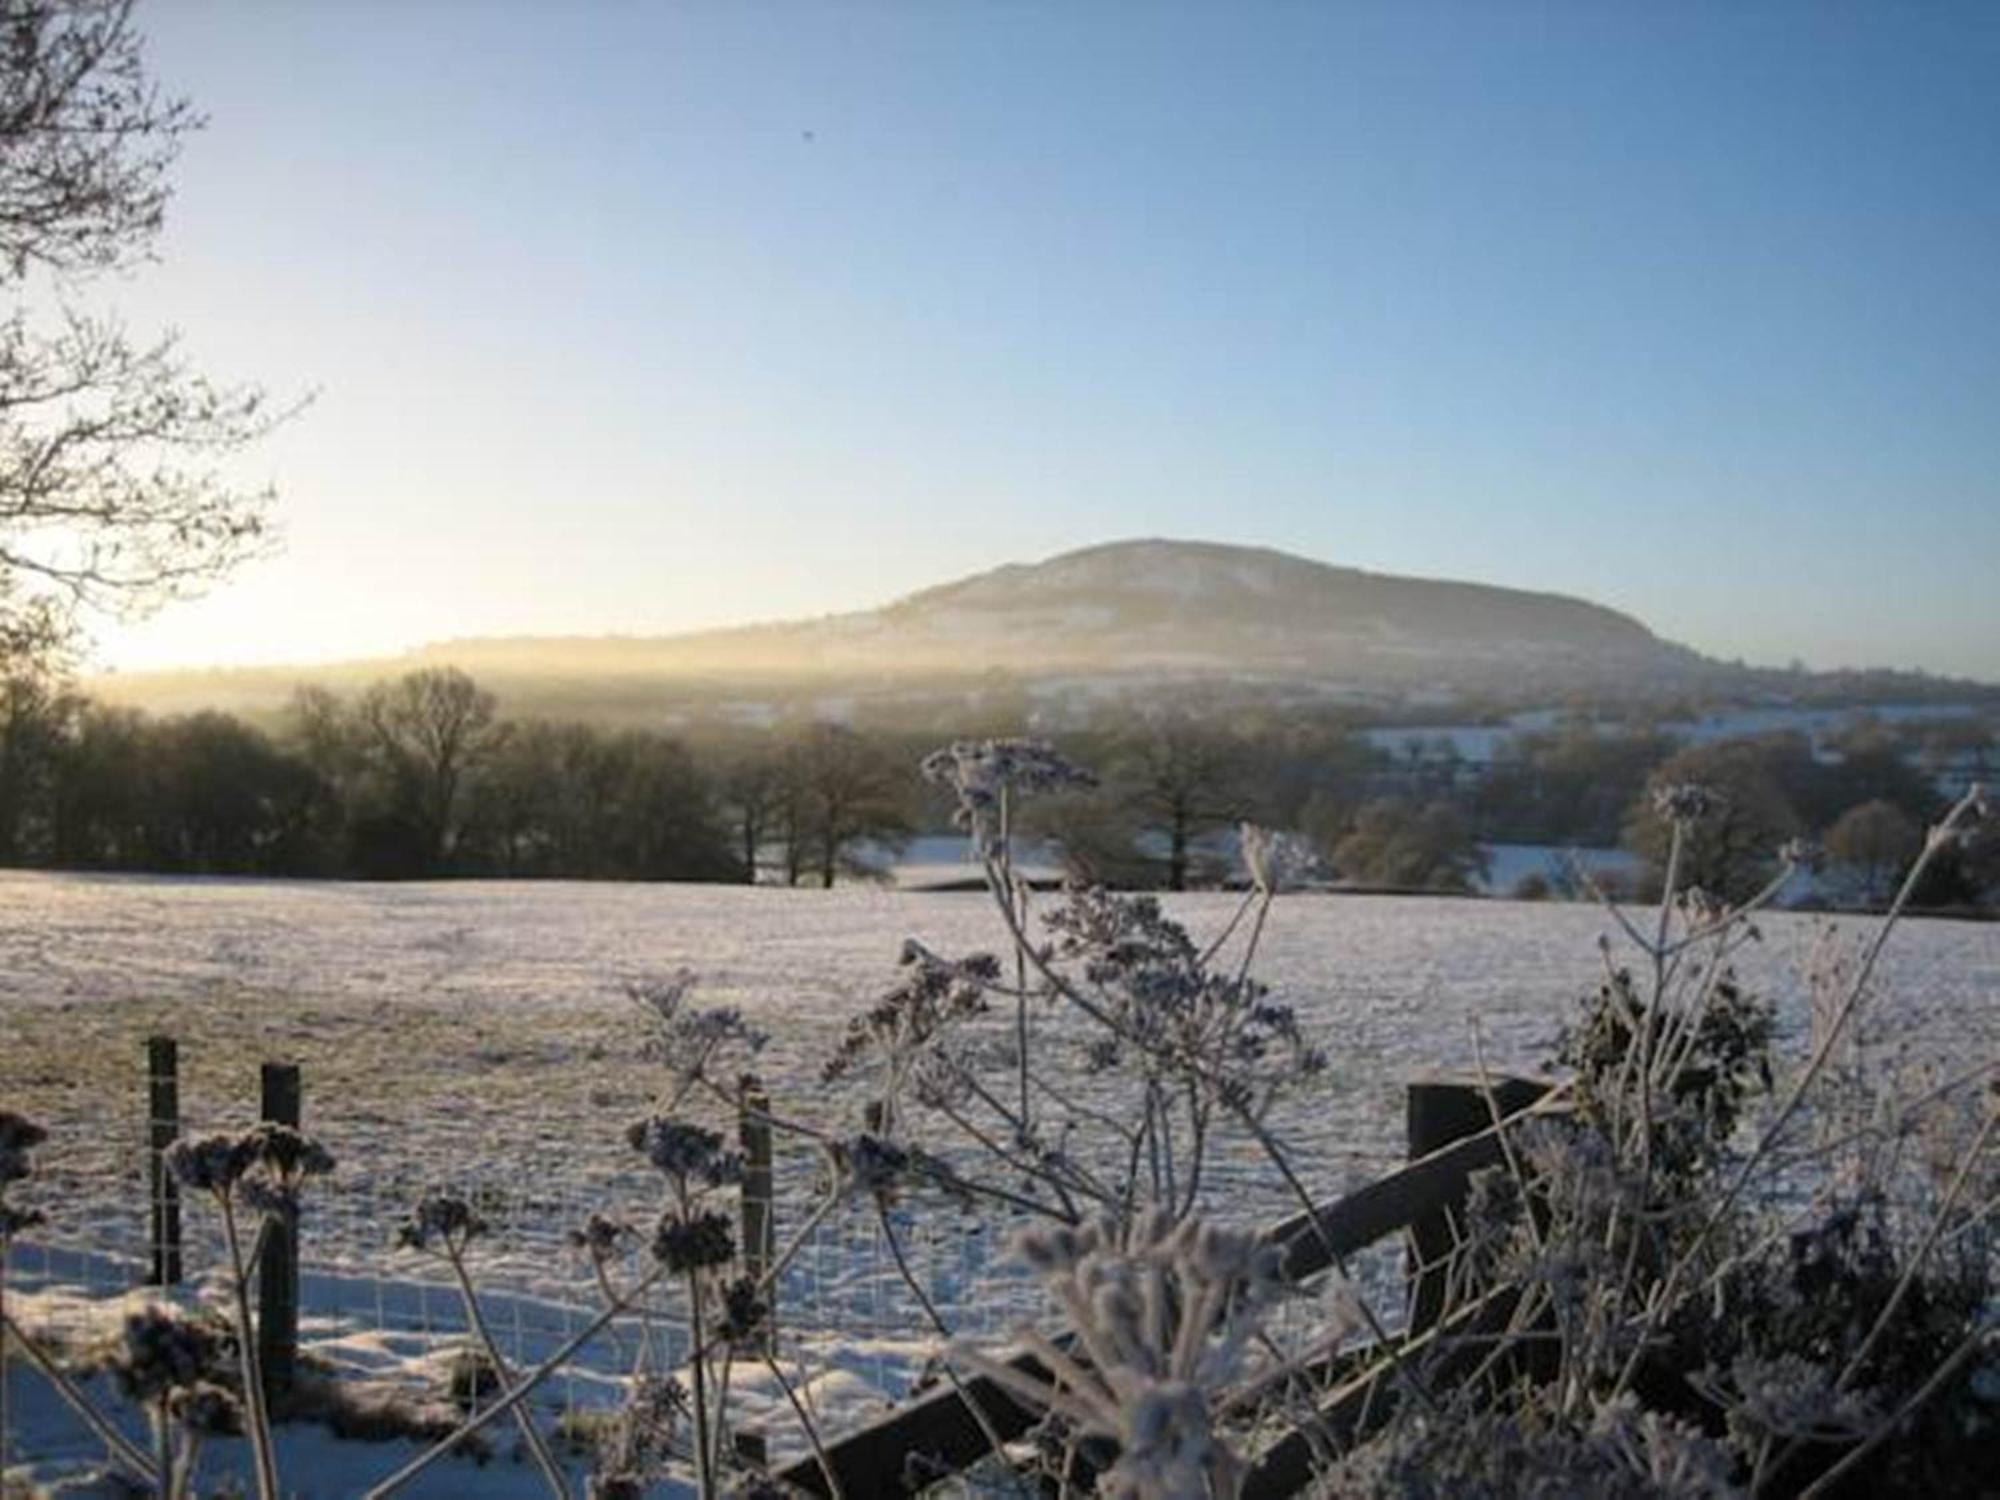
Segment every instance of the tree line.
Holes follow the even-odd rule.
[[[455,877],[748,881],[825,886],[873,875],[911,834],[946,831],[949,813],[913,768],[950,730],[796,720],[756,729],[699,726],[686,733],[503,715],[494,696],[456,668],[416,670],[347,695],[302,686],[278,721],[266,727],[217,710],[161,718],[94,700],[54,673],[22,668],[0,678],[0,865],[37,867],[385,879]],[[1244,819],[1300,832],[1328,875],[1368,887],[1457,891],[1479,883],[1486,841],[1631,848],[1657,876],[1666,841],[1651,800],[1658,787],[1693,781],[1715,789],[1715,809],[1683,851],[1683,875],[1718,895],[1738,898],[1767,880],[1787,839],[1814,838],[1851,877],[1856,899],[1883,900],[1942,804],[1933,769],[1905,732],[1864,723],[1826,754],[1795,732],[1688,745],[1648,731],[1603,732],[1582,723],[1506,742],[1494,765],[1470,768],[1440,748],[1392,754],[1373,745],[1338,711],[1217,717],[1183,710],[1109,715],[1064,736],[1065,750],[1100,774],[1100,788],[1029,804],[1019,832],[1048,840],[1074,874],[1110,885],[1187,889],[1234,876],[1226,831]],[[1939,859],[1924,898],[1934,905],[1979,902],[2000,885],[1991,833]],[[969,732],[1006,733],[1017,725],[967,723]]]

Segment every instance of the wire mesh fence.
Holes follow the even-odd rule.
[[[476,1331],[450,1266],[437,1257],[397,1245],[396,1229],[426,1192],[461,1198],[485,1224],[467,1257],[482,1319],[511,1369],[531,1369],[565,1346],[603,1311],[608,1289],[635,1286],[652,1263],[646,1239],[661,1210],[661,1181],[604,1121],[577,1122],[559,1102],[531,1130],[531,1148],[496,1150],[472,1127],[453,1152],[398,1150],[395,1124],[304,1074],[303,1124],[335,1154],[338,1169],[307,1188],[297,1256],[297,1355],[306,1377],[398,1387],[475,1407],[492,1382],[472,1353]],[[827,1212],[827,1162],[809,1140],[778,1132],[765,1173],[751,1172],[741,1201],[743,1244],[785,1257],[773,1287],[772,1353],[827,1438],[879,1415],[937,1376],[936,1357],[947,1336],[1004,1344],[1023,1323],[1049,1323],[1044,1295],[1008,1255],[1009,1215],[935,1198],[881,1204],[867,1194]],[[174,1139],[248,1128],[261,1114],[255,1075],[217,1079],[197,1053],[155,1038],[89,1098],[65,1098],[25,1196],[48,1213],[48,1224],[14,1242],[8,1271],[9,1309],[51,1345],[79,1354],[114,1334],[131,1295],[170,1285],[175,1296],[221,1301],[229,1256],[217,1207],[160,1170],[161,1150]],[[651,1368],[676,1368],[692,1348],[683,1292],[669,1287],[616,1317],[572,1354],[537,1395],[570,1428],[621,1399],[643,1347]],[[1212,1190],[1241,1219],[1272,1223],[1290,1207],[1249,1159],[1220,1151]],[[1355,1267],[1387,1307],[1401,1302],[1401,1251],[1385,1245]],[[608,1263],[596,1261],[571,1238],[595,1214],[634,1228]],[[1270,1331],[1282,1344],[1310,1343],[1323,1310],[1304,1297],[1280,1309]],[[774,1459],[800,1443],[797,1428],[772,1398]]]

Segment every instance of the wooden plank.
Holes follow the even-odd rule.
[[[1241,1500],[1278,1500],[1299,1494],[1309,1487],[1328,1444],[1341,1449],[1383,1424],[1393,1412],[1398,1401],[1396,1364],[1385,1357],[1332,1391],[1318,1406],[1319,1424],[1315,1434],[1297,1427],[1254,1458],[1240,1490]],[[1469,1375],[1490,1350],[1489,1338],[1505,1329],[1519,1300],[1519,1290],[1505,1287],[1445,1318],[1443,1322],[1399,1344],[1399,1357],[1423,1360],[1424,1375],[1434,1384],[1446,1384]],[[1441,1342],[1450,1345],[1441,1353],[1434,1347]]]
[[[1526,1111],[1552,1090],[1552,1081],[1511,1077],[1490,1078],[1491,1098],[1477,1075],[1456,1072],[1427,1074],[1412,1081],[1406,1089],[1406,1134],[1411,1158],[1420,1159],[1462,1140],[1493,1135],[1492,1159],[1473,1171],[1505,1161],[1494,1131],[1496,1107],[1504,1120]],[[1453,1256],[1459,1244],[1467,1185],[1462,1184],[1429,1209],[1412,1216],[1409,1223],[1412,1284],[1409,1324],[1414,1332],[1430,1327],[1443,1313],[1449,1295]]]
[[[1421,1156],[1403,1168],[1309,1214],[1303,1211],[1275,1227],[1269,1236],[1282,1250],[1285,1276],[1300,1282],[1331,1268],[1336,1258],[1345,1258],[1462,1198],[1469,1174],[1505,1161],[1495,1126],[1490,1126]],[[1528,1108],[1508,1117],[1506,1124],[1510,1128],[1526,1114],[1560,1110],[1559,1092],[1547,1089]]]
[[[971,1467],[990,1451],[988,1440],[966,1405],[966,1400],[975,1401],[1002,1442],[1014,1441],[1040,1420],[1041,1413],[1016,1400],[988,1378],[974,1377],[960,1382],[964,1395],[947,1382],[828,1446],[827,1454],[844,1496],[915,1496],[942,1477]],[[818,1496],[832,1496],[817,1459],[809,1454],[774,1473],[780,1484]],[[1047,1371],[1036,1361],[1023,1355],[1012,1362],[1038,1379],[1048,1379]]]

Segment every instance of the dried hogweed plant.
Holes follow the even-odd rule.
[[[1798,1055],[1785,1056],[1773,1007],[1741,985],[1737,958],[1760,937],[1756,918],[1806,852],[1783,850],[1779,875],[1749,903],[1729,908],[1677,883],[1680,845],[1715,803],[1701,787],[1663,791],[1657,807],[1673,834],[1660,906],[1643,920],[1605,902],[1631,953],[1622,962],[1606,944],[1605,978],[1559,1046],[1568,1114],[1495,1124],[1508,1164],[1476,1185],[1452,1273],[1460,1312],[1497,1287],[1509,1289],[1503,1326],[1476,1345],[1444,1337],[1425,1356],[1474,1370],[1473,1378],[1433,1384],[1437,1409],[1407,1408],[1333,1474],[1332,1493],[1361,1496],[1589,1492],[1645,1495],[1908,1492],[1976,1495],[1989,1478],[1979,1457],[2000,1431],[1992,1216],[2000,1201],[1998,1061],[1884,1077],[1871,1066],[1863,1032],[1883,950],[1931,859],[1986,811],[1975,789],[1941,819],[1888,914],[1858,946],[1822,940],[1806,974],[1810,1015]]]
[[[251,1443],[255,1480],[260,1500],[277,1500],[281,1493],[270,1412],[259,1364],[249,1288],[264,1249],[276,1230],[295,1232],[302,1190],[310,1179],[333,1171],[334,1159],[319,1143],[288,1126],[266,1123],[240,1133],[220,1133],[178,1139],[163,1152],[164,1165],[186,1190],[205,1195],[215,1207],[223,1226],[228,1263],[225,1270],[232,1309],[247,1433]]]
[[[250,1441],[259,1500],[275,1500],[280,1493],[270,1415],[261,1378],[248,1286],[275,1228],[295,1229],[302,1191],[308,1180],[333,1170],[333,1159],[315,1140],[283,1125],[264,1124],[247,1131],[178,1139],[163,1152],[163,1165],[185,1189],[205,1195],[218,1209],[229,1259],[223,1270],[233,1318],[224,1330],[165,1301],[132,1312],[102,1357],[122,1393],[146,1411],[154,1438],[151,1455],[136,1447],[51,1352],[30,1335],[4,1307],[4,1269],[9,1239],[42,1218],[7,1201],[6,1187],[28,1176],[28,1152],[46,1138],[40,1128],[6,1111],[0,1114],[0,1343],[21,1350],[101,1441],[117,1468],[167,1500],[194,1494],[201,1449],[209,1437],[245,1435]],[[4,1408],[0,1408],[0,1449],[5,1447]]]

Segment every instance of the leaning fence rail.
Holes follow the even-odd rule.
[[[1404,1168],[1378,1181],[1286,1220],[1268,1231],[1270,1240],[1281,1249],[1285,1278],[1299,1285],[1391,1235],[1424,1227],[1423,1241],[1433,1244],[1454,1205],[1463,1203],[1473,1173],[1503,1164],[1500,1133],[1529,1111],[1551,1108],[1549,1082],[1506,1078],[1492,1086],[1505,1118],[1492,1120],[1487,1090],[1478,1082],[1429,1077],[1411,1085],[1412,1152],[1427,1148]],[[810,1455],[776,1471],[780,1483],[815,1495],[830,1496],[829,1468],[843,1494],[913,1494],[951,1473],[963,1471],[988,1454],[992,1435],[1012,1442],[1041,1418],[988,1377],[978,1376],[938,1388],[828,1446],[824,1459]],[[1309,1448],[1286,1439],[1259,1460],[1245,1494],[1252,1498],[1292,1493],[1308,1476]],[[1376,1367],[1336,1390],[1322,1411],[1352,1423],[1382,1372]],[[1442,1292],[1413,1306],[1409,1340],[1427,1337],[1442,1311]],[[1032,1356],[1022,1355],[1013,1362],[1024,1371],[1049,1378]],[[1423,1276],[1439,1269],[1427,1263]]]

